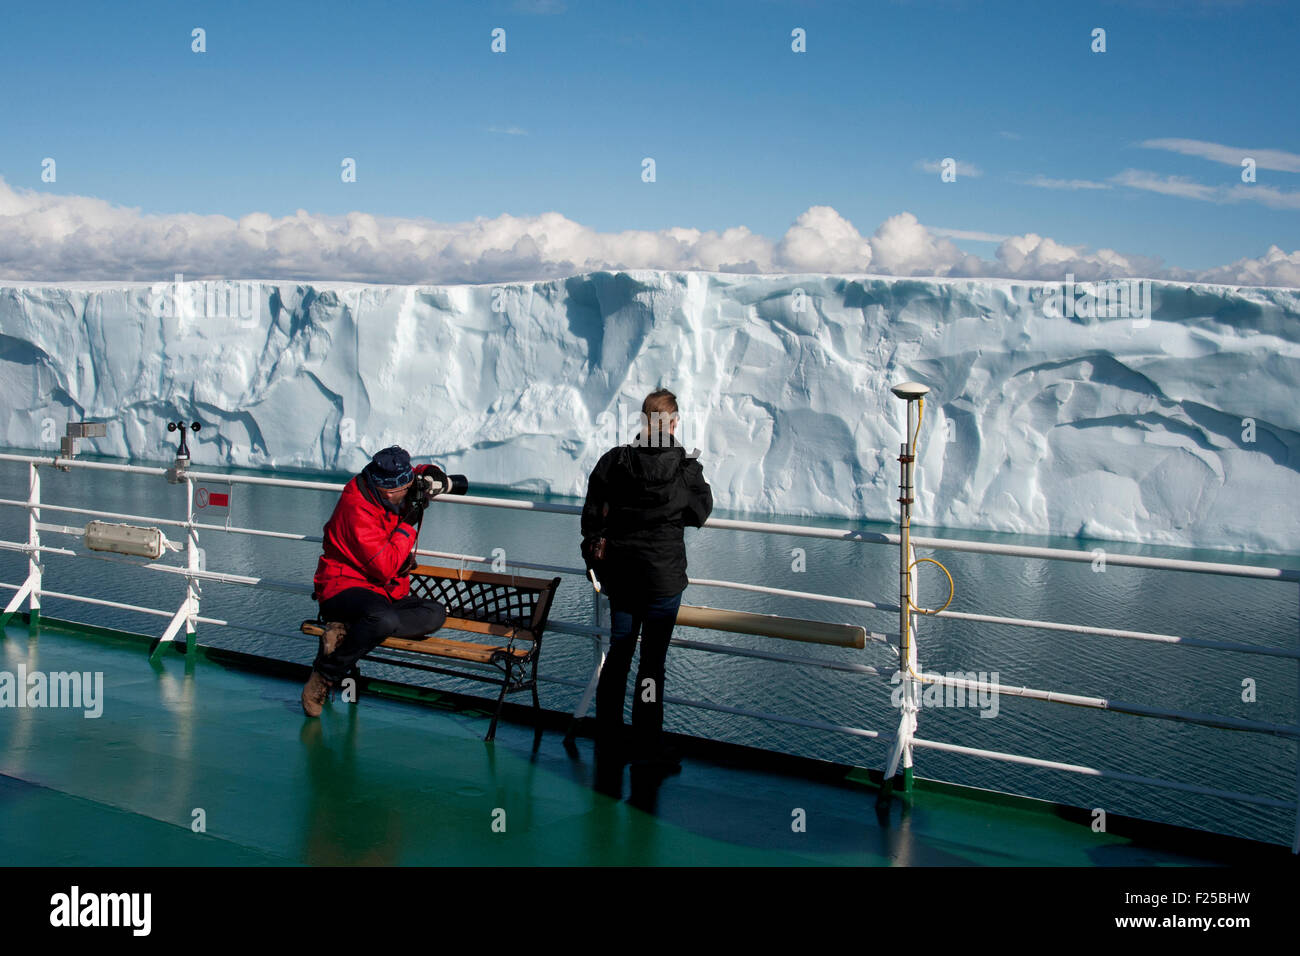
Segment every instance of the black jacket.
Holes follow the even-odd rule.
[[[658,447],[623,445],[610,450],[599,461],[591,473],[581,521],[583,559],[595,569],[603,588],[610,596],[626,600],[665,597],[680,593],[688,584],[683,530],[685,526],[701,527],[713,509],[712,493],[698,460],[686,458],[683,447],[670,437],[670,444]],[[589,548],[602,535],[608,540],[606,561],[593,564]]]

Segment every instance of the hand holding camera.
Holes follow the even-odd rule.
[[[417,476],[406,498],[404,520],[413,525],[417,523],[433,498],[441,494],[450,494],[465,495],[468,490],[468,481],[465,475],[448,475],[436,465],[430,465],[424,472]]]
[[[422,493],[427,499],[440,494],[448,494],[465,495],[468,490],[468,483],[465,475],[449,475],[436,465],[430,465],[428,469],[416,479],[416,487],[421,489]]]

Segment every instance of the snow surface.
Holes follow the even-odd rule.
[[[188,283],[179,290],[142,283],[9,283],[0,288],[0,444],[15,448],[56,448],[66,420],[109,420],[108,437],[82,443],[85,451],[140,460],[169,461],[174,447],[164,422],[198,417],[206,427],[191,444],[195,463],[356,471],[377,448],[396,443],[477,483],[580,496],[598,455],[633,431],[643,395],[662,384],[678,394],[687,446],[697,446],[719,507],[753,512],[895,519],[903,405],[888,386],[911,379],[931,386],[920,439],[915,524],[1263,551],[1300,552],[1300,290],[1154,282],[1151,322],[1045,315],[1041,284],[1010,280],[632,271],[493,285],[400,286],[274,281]]]

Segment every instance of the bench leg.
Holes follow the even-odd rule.
[[[537,687],[538,683],[537,674],[537,659],[534,658],[531,669],[532,693],[535,723],[540,727],[540,705]]]
[[[495,737],[495,732],[509,683],[509,671],[504,678],[491,724],[487,735],[485,741],[493,741]]]

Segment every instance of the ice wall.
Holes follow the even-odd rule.
[[[206,426],[192,446],[195,463],[357,470],[376,448],[396,442],[480,483],[581,496],[591,464],[633,424],[644,393],[663,384],[678,393],[687,445],[697,445],[720,507],[757,512],[895,518],[902,405],[888,386],[912,378],[930,386],[919,451],[916,523],[1253,550],[1300,551],[1300,291],[1153,282],[1146,316],[1094,318],[1083,294],[1017,281],[636,271],[497,285],[416,287],[282,282],[0,284],[0,443],[12,448],[55,448],[66,420],[108,419],[108,438],[85,443],[86,451],[160,463],[172,457],[166,420],[199,417]]]

